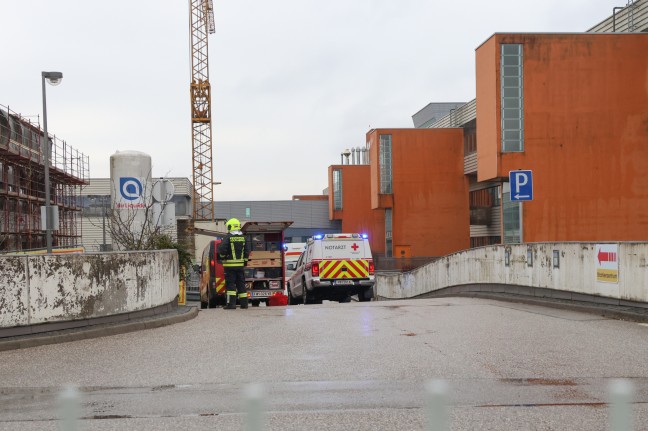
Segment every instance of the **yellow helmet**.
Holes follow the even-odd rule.
[[[235,218],[232,218],[228,220],[226,224],[228,232],[229,231],[233,231],[240,230],[241,228],[241,224],[239,220]]]

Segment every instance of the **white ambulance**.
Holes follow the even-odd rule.
[[[297,262],[299,258],[306,248],[306,243],[302,242],[297,243],[288,243],[284,244],[284,254],[286,285],[287,285],[290,278],[294,272]]]
[[[289,298],[289,304],[308,303],[320,303],[324,300],[335,300],[341,302],[347,302],[352,295],[358,295],[359,301],[369,301],[373,297],[374,275],[374,265],[370,247],[366,234],[351,233],[347,234],[335,234],[317,235],[307,241],[305,251],[301,254],[294,272],[287,285],[287,294]]]

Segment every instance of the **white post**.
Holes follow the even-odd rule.
[[[75,386],[66,386],[59,395],[60,409],[60,413],[61,419],[59,425],[60,431],[76,431],[78,428],[79,409],[80,399],[80,395]]]
[[[446,430],[446,410],[448,386],[446,381],[441,380],[431,380],[426,383],[425,387],[427,398],[427,431],[442,431]]]
[[[265,391],[263,385],[258,383],[252,383],[245,387],[246,410],[247,412],[246,431],[262,431],[264,423],[264,407]]]
[[[633,431],[633,426],[632,404],[633,386],[630,381],[623,379],[612,380],[609,386],[610,398],[609,423],[611,431]]]

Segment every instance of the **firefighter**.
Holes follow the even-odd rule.
[[[236,309],[237,295],[242,309],[248,308],[248,299],[245,285],[244,266],[248,259],[249,255],[249,245],[246,243],[246,239],[241,230],[241,225],[239,220],[235,218],[231,218],[226,224],[228,232],[227,237],[222,241],[218,247],[218,253],[225,271],[227,303],[224,309]]]

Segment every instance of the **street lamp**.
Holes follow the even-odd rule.
[[[52,254],[52,218],[50,200],[50,182],[49,173],[50,155],[49,138],[47,128],[46,90],[45,82],[47,81],[50,85],[57,86],[61,81],[64,75],[60,72],[42,72],[42,87],[43,109],[44,137],[44,156],[45,178],[45,221],[46,233],[47,253]]]

